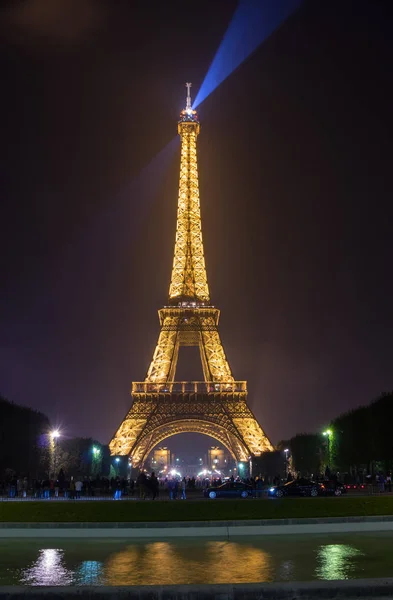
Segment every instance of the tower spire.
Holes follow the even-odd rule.
[[[181,112],[178,124],[178,132],[181,138],[181,157],[178,204],[175,249],[169,295],[169,301],[171,305],[183,302],[210,303],[210,297],[205,264],[202,234],[199,195],[196,143],[200,128],[197,112],[191,108],[191,83],[186,83],[187,91],[186,108]]]
[[[192,110],[191,101],[191,89],[192,83],[186,83],[187,92],[186,105],[186,111],[188,111]]]

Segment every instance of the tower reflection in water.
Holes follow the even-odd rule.
[[[352,544],[338,543],[321,544],[319,539],[285,540],[281,539],[267,539],[263,541],[263,548],[255,542],[207,541],[192,540],[143,543],[126,546],[122,543],[110,542],[95,545],[64,542],[63,548],[44,548],[28,549],[29,558],[14,573],[19,584],[33,586],[98,585],[143,585],[245,583],[252,582],[297,581],[314,579],[335,580],[357,578],[370,564],[366,543],[359,544],[361,549]],[[8,581],[10,568],[6,567]],[[385,574],[382,568],[378,575]]]
[[[106,562],[104,569],[104,578],[107,585],[140,585],[147,584],[152,585],[198,583],[217,583],[263,581],[272,581],[274,577],[274,567],[270,554],[258,548],[224,541],[220,542],[212,542],[202,546],[198,545],[176,545],[166,542],[156,542],[137,547],[133,546],[129,547],[123,551],[112,554]]]

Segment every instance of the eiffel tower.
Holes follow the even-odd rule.
[[[144,382],[133,382],[131,392],[133,401],[130,409],[110,443],[111,455],[128,455],[134,467],[141,468],[154,447],[168,437],[179,433],[194,432],[209,435],[226,447],[236,461],[248,461],[264,452],[274,449],[247,404],[247,385],[245,381],[235,381],[221,342],[218,327],[220,311],[211,304],[205,264],[202,236],[197,167],[197,137],[200,131],[200,125],[196,111],[192,109],[190,92],[191,84],[187,83],[187,94],[186,107],[181,113],[177,131],[181,138],[181,159],[175,248],[168,304],[158,311],[161,330],[151,363]],[[200,351],[204,381],[181,382],[174,380],[180,346],[198,346]]]

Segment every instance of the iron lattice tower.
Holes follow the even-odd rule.
[[[218,329],[220,311],[211,304],[204,257],[199,196],[197,161],[197,137],[200,131],[200,125],[196,111],[191,108],[190,84],[186,84],[187,90],[187,102],[178,122],[178,132],[181,138],[181,156],[176,238],[168,305],[158,311],[161,328],[156,348],[144,382],[132,382],[132,406],[110,443],[111,455],[129,455],[134,467],[141,467],[151,450],[165,438],[179,433],[194,432],[210,435],[224,445],[237,461],[244,461],[274,449],[247,404],[247,386],[245,381],[235,381],[224,351]],[[179,382],[174,380],[180,346],[199,346],[204,377],[204,382]]]

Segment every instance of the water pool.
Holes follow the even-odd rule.
[[[138,585],[238,583],[354,579],[393,576],[393,533],[371,533],[364,534],[285,536],[245,539],[240,537],[236,542],[194,539],[159,541],[128,542],[108,539],[80,540],[65,539],[57,540],[0,540],[0,585],[52,586],[57,585]]]

